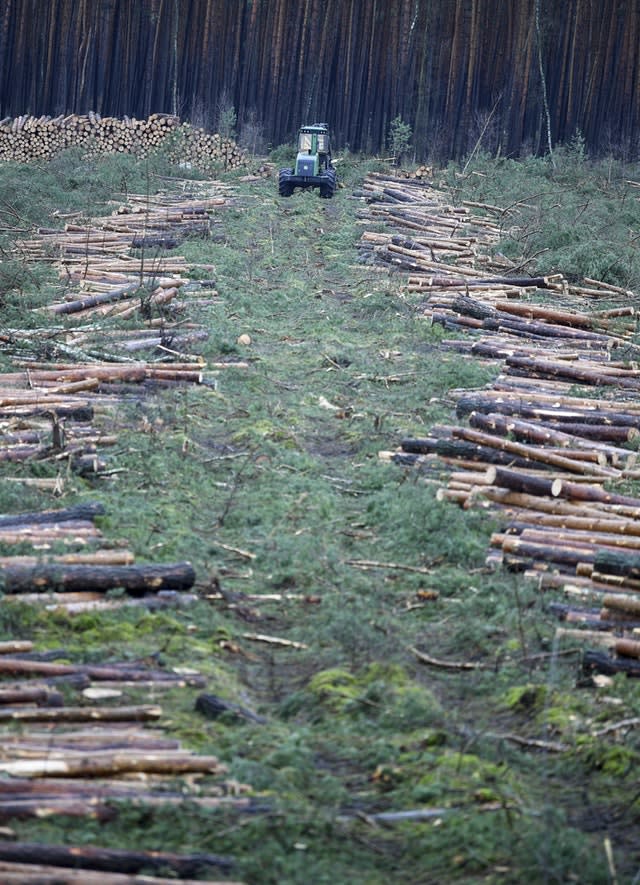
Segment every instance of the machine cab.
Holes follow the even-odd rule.
[[[299,137],[298,151],[302,153],[315,153],[330,154],[329,136],[326,128],[314,127],[307,127],[300,130]]]
[[[316,124],[303,127],[299,130],[298,151],[296,163],[296,174],[305,177],[318,175],[322,169],[326,169],[331,165],[330,146],[328,127],[324,124]]]
[[[297,151],[294,168],[281,168],[278,177],[278,192],[280,196],[290,197],[296,189],[319,188],[321,198],[332,198],[337,188],[336,171],[332,163],[329,130],[326,123],[316,123],[302,126],[299,130],[297,144]]]

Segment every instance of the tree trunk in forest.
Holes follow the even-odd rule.
[[[519,156],[525,144],[537,152],[553,152],[553,138],[566,143],[576,132],[582,133],[590,153],[632,142],[640,117],[640,97],[635,86],[640,44],[636,5],[604,0],[597,5],[568,0],[560,6],[537,1],[510,5],[509,14],[501,14],[494,0],[457,0],[446,4],[370,3],[359,6],[275,0],[268,7],[253,2],[239,5],[197,1],[120,4],[49,3],[42,24],[47,37],[34,45],[29,3],[12,4],[12,13],[0,19],[0,81],[7,85],[0,98],[0,117],[33,109],[36,114],[57,116],[9,118],[9,135],[21,141],[36,122],[44,129],[53,118],[63,124],[68,135],[87,138],[93,126],[101,136],[106,117],[91,113],[78,119],[70,112],[92,107],[122,119],[124,126],[111,126],[95,143],[119,152],[129,139],[140,144],[145,130],[131,114],[147,117],[154,107],[175,110],[179,103],[188,119],[211,123],[211,110],[225,91],[242,123],[251,112],[266,122],[265,139],[275,145],[290,141],[299,124],[312,118],[337,121],[337,140],[354,150],[380,154],[384,150],[390,120],[399,115],[410,122],[415,134],[416,159],[465,157],[480,146],[490,153]],[[346,85],[344,89],[323,88],[329,80]],[[166,129],[163,114],[156,126]]]

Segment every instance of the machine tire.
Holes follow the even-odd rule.
[[[289,168],[280,169],[279,175],[278,190],[280,196],[285,197],[289,197],[292,195],[294,187],[288,179],[293,175],[293,170]]]
[[[336,187],[336,175],[335,171],[332,167],[322,174],[323,181],[320,187],[320,197],[322,198],[329,199],[333,197]]]

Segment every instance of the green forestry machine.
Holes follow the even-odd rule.
[[[336,188],[336,172],[332,164],[328,128],[325,123],[304,126],[299,130],[298,147],[295,169],[287,168],[281,169],[279,173],[279,195],[285,197],[290,197],[296,187],[305,188],[318,187],[322,198],[332,198]]]

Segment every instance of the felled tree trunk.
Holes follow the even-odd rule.
[[[102,504],[94,502],[61,509],[14,514],[5,514],[0,517],[0,527],[39,524],[57,523],[80,520],[92,520],[97,516],[103,515],[105,511]]]
[[[198,875],[209,867],[230,869],[234,862],[232,858],[206,853],[180,854],[158,851],[130,851],[88,846],[62,846],[25,842],[0,842],[0,860],[25,863],[33,863],[72,868],[82,867],[87,869],[126,873],[137,873],[143,870],[170,872],[181,877]]]
[[[160,565],[134,565],[122,566],[100,565],[69,565],[62,563],[47,562],[35,566],[23,565],[6,565],[0,574],[3,592],[16,594],[36,591],[73,592],[85,590],[106,591],[116,588],[123,588],[133,595],[162,590],[185,590],[191,588],[195,581],[195,571],[189,562]]]

